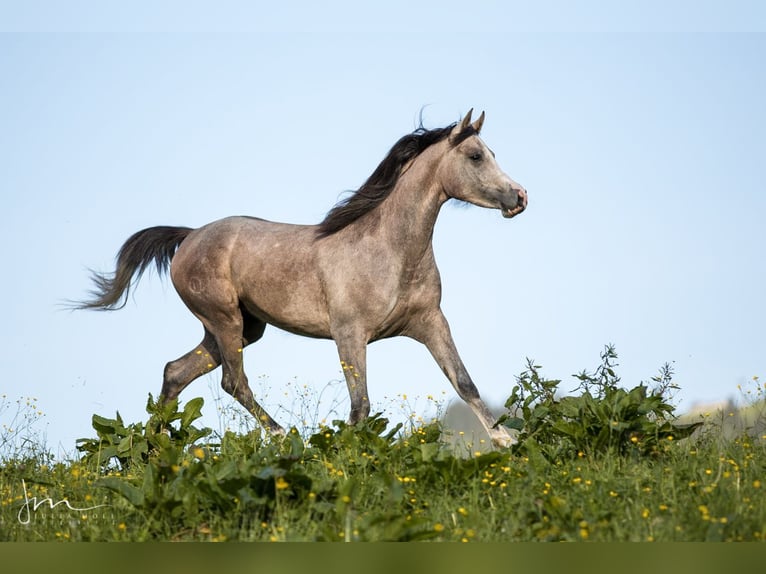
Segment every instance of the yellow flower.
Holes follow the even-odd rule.
[[[436,523],[434,526],[434,531],[441,533],[444,529],[444,526],[440,523]]]
[[[202,448],[198,447],[197,447],[193,450],[192,454],[199,459],[202,460],[205,458],[205,452]]]
[[[752,484],[755,489],[756,487],[756,489],[761,487],[761,481],[759,480],[754,480]]]
[[[282,477],[281,476],[276,479],[275,485],[278,490],[283,490],[289,487],[289,483]]]

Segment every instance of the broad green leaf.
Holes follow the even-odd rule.
[[[520,431],[524,429],[525,423],[524,419],[517,417],[511,417],[509,416],[502,420],[500,424],[504,426],[513,430],[517,430]]]
[[[201,411],[205,401],[200,396],[192,399],[185,404],[181,418],[181,428],[183,429],[189,426],[193,421],[202,416]]]
[[[129,502],[136,507],[142,507],[144,503],[144,495],[143,491],[123,478],[115,477],[105,477],[98,480],[96,484],[104,487],[123,496]]]

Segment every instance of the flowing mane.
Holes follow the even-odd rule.
[[[442,141],[448,137],[458,123],[454,123],[445,127],[429,130],[421,126],[411,133],[404,136],[398,140],[365,183],[353,194],[337,203],[327,214],[319,226],[318,235],[322,237],[334,234],[380,205],[396,186],[404,166],[430,146]],[[449,142],[454,146],[477,133],[473,126],[469,125]]]

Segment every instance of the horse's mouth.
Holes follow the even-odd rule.
[[[501,208],[501,213],[504,218],[512,218],[524,211],[527,206],[523,204],[519,204],[512,208],[507,208],[505,207]]]
[[[522,189],[518,193],[516,205],[512,207],[508,207],[504,205],[501,206],[501,212],[504,218],[510,218],[514,217],[522,212],[526,209],[528,200],[526,191]]]

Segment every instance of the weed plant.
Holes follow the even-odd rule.
[[[17,452],[4,457],[0,477],[0,541],[62,540],[331,541],[430,540],[463,542],[486,541],[762,541],[766,536],[766,440],[756,419],[728,437],[711,417],[679,424],[672,403],[672,370],[666,365],[650,384],[623,389],[615,372],[617,354],[607,346],[598,369],[577,375],[579,395],[558,397],[559,381],[546,378],[532,360],[518,377],[508,401],[509,412],[498,421],[518,431],[518,443],[510,449],[465,454],[442,441],[439,421],[392,425],[380,413],[353,427],[337,420],[306,433],[294,427],[282,438],[267,437],[259,430],[214,432],[197,426],[203,399],[160,405],[149,396],[146,421],[127,424],[119,417],[92,416],[95,437],[78,440],[79,457],[56,463],[33,448],[29,457]],[[753,406],[763,402],[763,385],[757,379]]]

